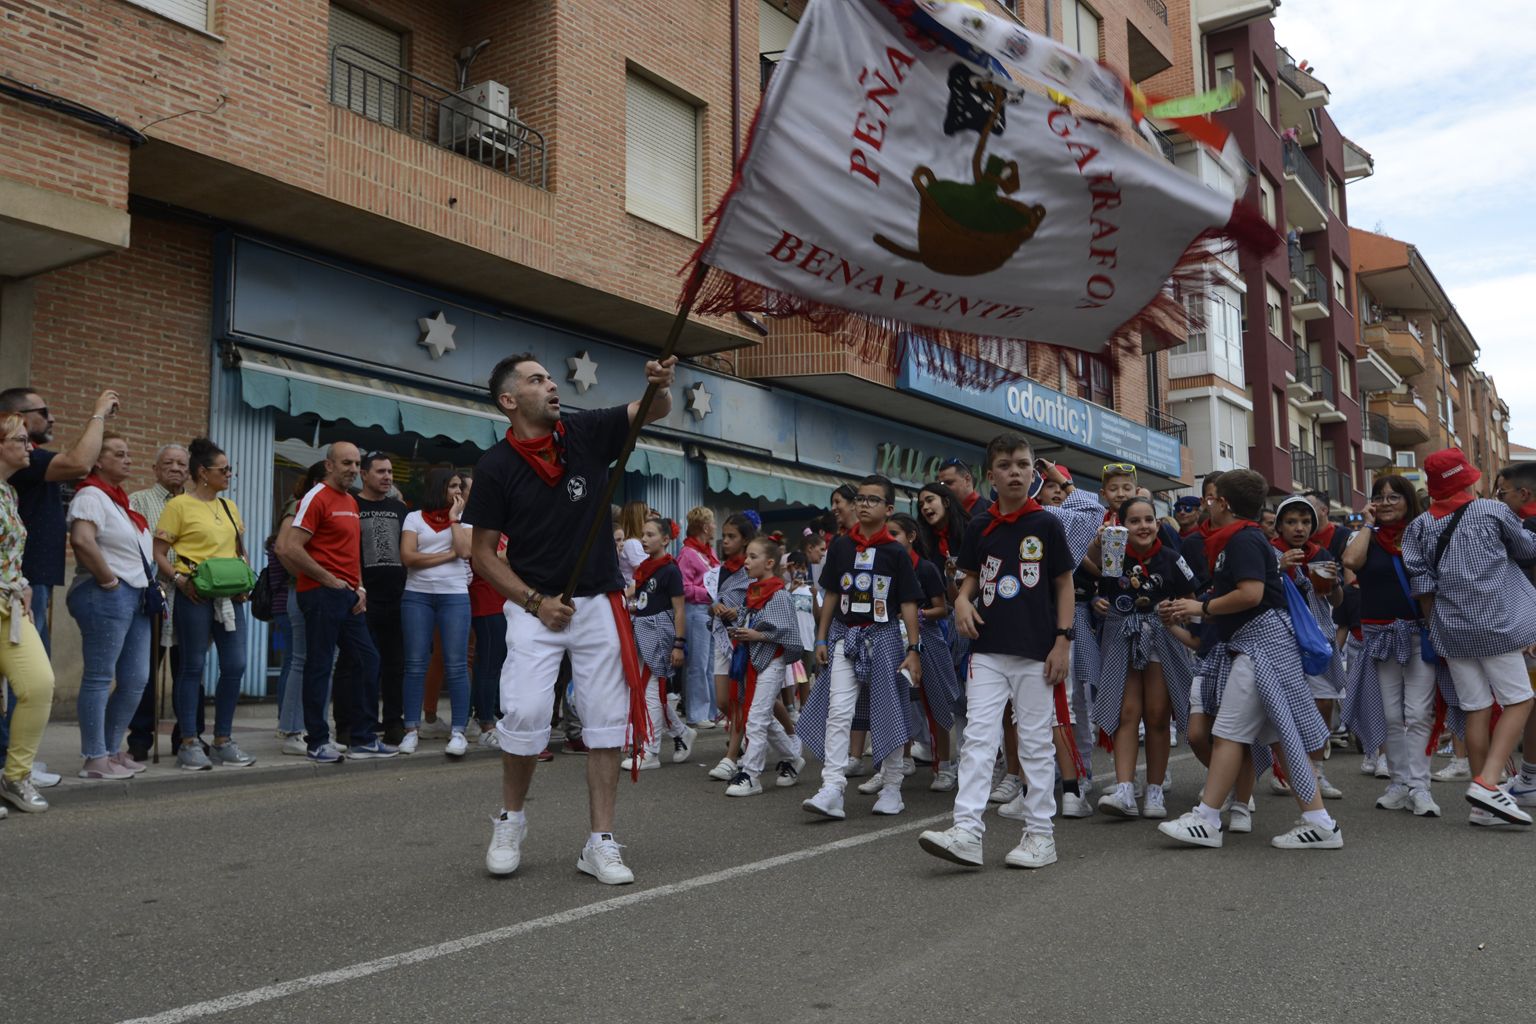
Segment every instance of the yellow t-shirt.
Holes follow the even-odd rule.
[[[156,536],[174,546],[178,562],[196,565],[210,558],[238,558],[237,531],[243,534],[244,526],[235,503],[230,500],[205,502],[189,494],[174,496],[167,504],[157,525]],[[234,520],[232,524],[226,510],[226,505]]]

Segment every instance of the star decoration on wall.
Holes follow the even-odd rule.
[[[597,383],[597,373],[598,363],[590,357],[588,350],[581,350],[574,356],[567,358],[568,374],[567,381],[575,384],[578,394],[584,394]]]
[[[712,395],[705,389],[705,385],[702,381],[693,385],[687,389],[687,411],[691,412],[697,421],[700,421],[712,411],[711,407]]]
[[[444,312],[440,310],[431,318],[418,318],[418,326],[422,335],[417,343],[428,349],[432,359],[440,359],[446,352],[454,351],[456,347],[453,337],[456,327],[448,322]]]

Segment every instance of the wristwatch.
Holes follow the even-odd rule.
[[[917,643],[907,645],[906,650],[909,653],[921,653],[923,648],[921,641]]]
[[[1072,628],[1059,628],[1054,631],[1054,635],[1058,637],[1063,637],[1069,640],[1072,640],[1074,636],[1074,632]]]

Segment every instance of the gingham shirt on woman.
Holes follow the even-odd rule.
[[[1451,514],[1438,519],[1426,512],[1410,523],[1402,538],[1403,559],[1413,596],[1434,595],[1431,635],[1436,649],[1447,658],[1478,658],[1507,653],[1536,643],[1536,591],[1521,567],[1536,564],[1536,535],[1526,531],[1514,513],[1502,503],[1491,499],[1476,499],[1466,506],[1436,571],[1432,563],[1438,539],[1452,520]]]

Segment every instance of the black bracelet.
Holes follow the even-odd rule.
[[[686,638],[674,638],[673,649],[681,649],[686,651],[687,647],[687,643]]]
[[[1201,608],[1202,618],[1209,617],[1210,613],[1209,609],[1210,599],[1207,599],[1201,602]]]

